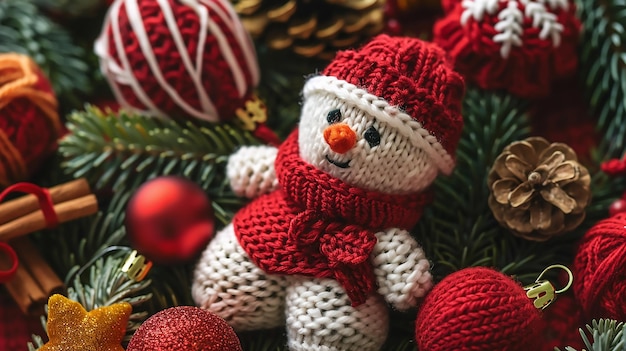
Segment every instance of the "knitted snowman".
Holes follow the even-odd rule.
[[[388,304],[401,311],[413,307],[432,286],[429,263],[422,249],[408,231],[414,227],[432,194],[427,189],[439,173],[449,174],[455,165],[453,156],[462,128],[460,104],[464,89],[462,78],[446,62],[443,51],[434,45],[412,38],[396,38],[380,35],[360,49],[340,52],[321,74],[308,79],[303,89],[303,104],[299,126],[278,149],[265,146],[242,148],[230,158],[227,173],[236,192],[257,198],[237,213],[232,222],[212,239],[195,268],[192,293],[197,305],[221,316],[237,331],[254,330],[286,326],[289,350],[379,350],[388,335]]]

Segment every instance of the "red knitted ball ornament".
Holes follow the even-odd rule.
[[[522,287],[508,276],[491,269],[480,267],[462,269],[448,276],[435,286],[427,296],[418,314],[416,322],[416,340],[420,351],[445,351],[449,350],[462,351],[505,351],[530,350],[541,341],[542,320],[540,313],[526,295]]]
[[[242,351],[240,341],[232,328],[220,317],[208,311],[193,306],[179,306],[160,311],[145,321],[137,330],[130,341],[126,351]]]
[[[96,43],[95,49],[101,61],[101,68],[120,104],[125,108],[149,115],[187,118],[191,117],[211,121],[223,120],[232,118],[236,109],[243,106],[244,101],[249,98],[259,79],[258,69],[253,45],[229,2],[225,0],[168,0],[164,1],[146,0],[115,0],[110,8],[102,32]]]
[[[27,56],[12,53],[0,54],[0,188],[26,179],[36,171],[45,158],[51,154],[56,148],[58,139],[62,134],[63,128],[58,116],[57,107],[57,101],[52,89],[51,85],[35,63]]]
[[[622,321],[626,319],[626,213],[621,212],[610,218],[601,221],[587,231],[581,240],[574,260],[573,271],[575,279],[573,285],[575,296],[582,307],[587,319],[596,318],[608,318]]]
[[[470,0],[462,2],[458,0],[445,0],[444,7],[447,11],[447,15],[434,25],[434,41],[447,51],[455,60],[455,66],[469,81],[485,89],[504,89],[515,95],[526,98],[534,98],[549,95],[553,81],[574,74],[577,66],[577,45],[581,23],[576,19],[574,3],[568,0],[559,0],[543,2],[532,0]]]

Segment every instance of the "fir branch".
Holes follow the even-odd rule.
[[[56,94],[60,101],[75,107],[82,103],[76,93],[80,92],[89,93],[90,84],[87,73],[86,54],[82,48],[74,44],[73,39],[67,31],[39,12],[37,8],[30,2],[21,0],[5,0],[0,2],[0,52],[14,52],[28,55],[35,61],[50,80]]]
[[[598,321],[592,319],[592,325],[585,325],[591,337],[591,342],[585,332],[581,327],[579,331],[582,339],[588,351],[623,351],[626,347],[626,324],[615,320],[601,319]],[[577,351],[574,347],[567,346],[564,351]],[[560,351],[559,347],[554,350]]]
[[[119,225],[114,215],[101,212],[93,216],[66,223],[54,229],[43,232],[35,233],[36,243],[48,261],[56,272],[65,277],[73,276],[78,267],[86,265],[98,252],[102,252],[113,246],[125,244],[125,228]],[[53,246],[54,250],[46,249]],[[69,283],[67,277],[65,283]]]
[[[105,258],[98,257],[93,264],[89,266],[89,277],[85,283],[79,273],[73,280],[73,285],[68,288],[68,298],[78,302],[88,311],[105,306],[109,306],[119,302],[128,302],[133,308],[133,313],[131,314],[127,328],[127,341],[133,333],[140,325],[143,320],[147,317],[148,313],[141,309],[141,305],[151,298],[151,294],[139,294],[143,291],[151,284],[151,280],[145,280],[138,282],[131,280],[121,270],[125,257],[114,256],[112,255]],[[127,248],[121,252],[129,253],[131,249]]]
[[[621,157],[626,150],[626,47],[626,13],[624,9],[624,2],[619,0],[578,0],[578,7],[581,13],[580,17],[583,21],[582,46],[580,58],[580,66],[586,94],[593,112],[599,117],[598,127],[605,134],[599,146],[599,151],[603,159]]]
[[[229,124],[195,124],[191,122],[182,123],[171,120],[163,120],[121,112],[119,116],[109,112],[105,113],[95,107],[87,107],[84,111],[72,113],[68,118],[68,127],[72,133],[61,141],[59,151],[68,160],[62,164],[66,171],[77,177],[87,177],[96,189],[111,188],[117,194],[132,194],[137,187],[155,177],[165,175],[178,175],[183,176],[195,182],[208,192],[216,217],[224,224],[229,222],[234,212],[246,202],[232,193],[224,173],[226,163],[229,155],[239,146],[259,143],[249,133]],[[120,208],[124,208],[125,202],[120,200]]]
[[[495,159],[506,146],[530,135],[530,123],[526,113],[529,105],[525,101],[503,93],[482,91],[474,88],[469,88],[463,103],[464,129],[457,151],[457,166],[452,176],[438,179],[435,183],[435,201],[425,212],[417,228],[416,235],[429,257],[434,263],[433,271],[436,281],[461,268],[476,266],[495,266],[505,273],[513,275],[525,282],[534,280],[547,265],[568,260],[569,244],[573,239],[572,234],[544,243],[531,242],[514,236],[501,227],[494,218],[487,203],[489,192],[486,181],[488,173]]]

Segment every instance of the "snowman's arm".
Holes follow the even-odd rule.
[[[378,286],[378,293],[382,295],[388,303],[399,310],[405,310],[416,306],[419,298],[423,297],[432,286],[432,277],[430,273],[430,265],[422,249],[408,231],[395,228],[376,233],[378,241],[373,250],[371,257]]]
[[[239,196],[244,196],[249,198],[253,198],[272,191],[276,189],[278,184],[275,172],[274,163],[277,153],[277,148],[270,146],[244,146],[231,155],[228,160],[226,174],[229,179],[233,191]]]

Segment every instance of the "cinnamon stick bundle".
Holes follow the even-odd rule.
[[[20,198],[4,203],[0,204],[0,241],[8,241],[14,238],[47,228],[48,224],[40,207],[37,197],[33,195],[27,195]],[[98,209],[97,199],[94,195],[90,193],[89,185],[85,179],[79,179],[48,189],[54,206],[54,210],[60,223],[84,217],[96,213]]]
[[[5,287],[20,308],[25,314],[38,315],[43,314],[43,308],[49,296],[58,293],[63,293],[65,289],[64,284],[46,262],[31,241],[23,235],[50,227],[36,195],[27,195],[16,199],[0,204],[0,241],[7,241],[16,252],[19,260],[18,268],[12,279],[5,283]],[[58,221],[56,222],[61,223],[90,215],[96,213],[98,209],[97,199],[91,192],[86,179],[79,179],[47,189]],[[0,266],[10,264],[8,256],[0,255]]]
[[[62,281],[50,267],[41,255],[39,251],[29,238],[21,237],[10,242],[11,246],[15,249],[19,259],[19,264],[15,276],[4,284],[7,290],[13,298],[23,313],[31,315],[40,315],[44,312],[43,308],[47,301],[48,297],[56,293],[65,293],[65,287]]]

